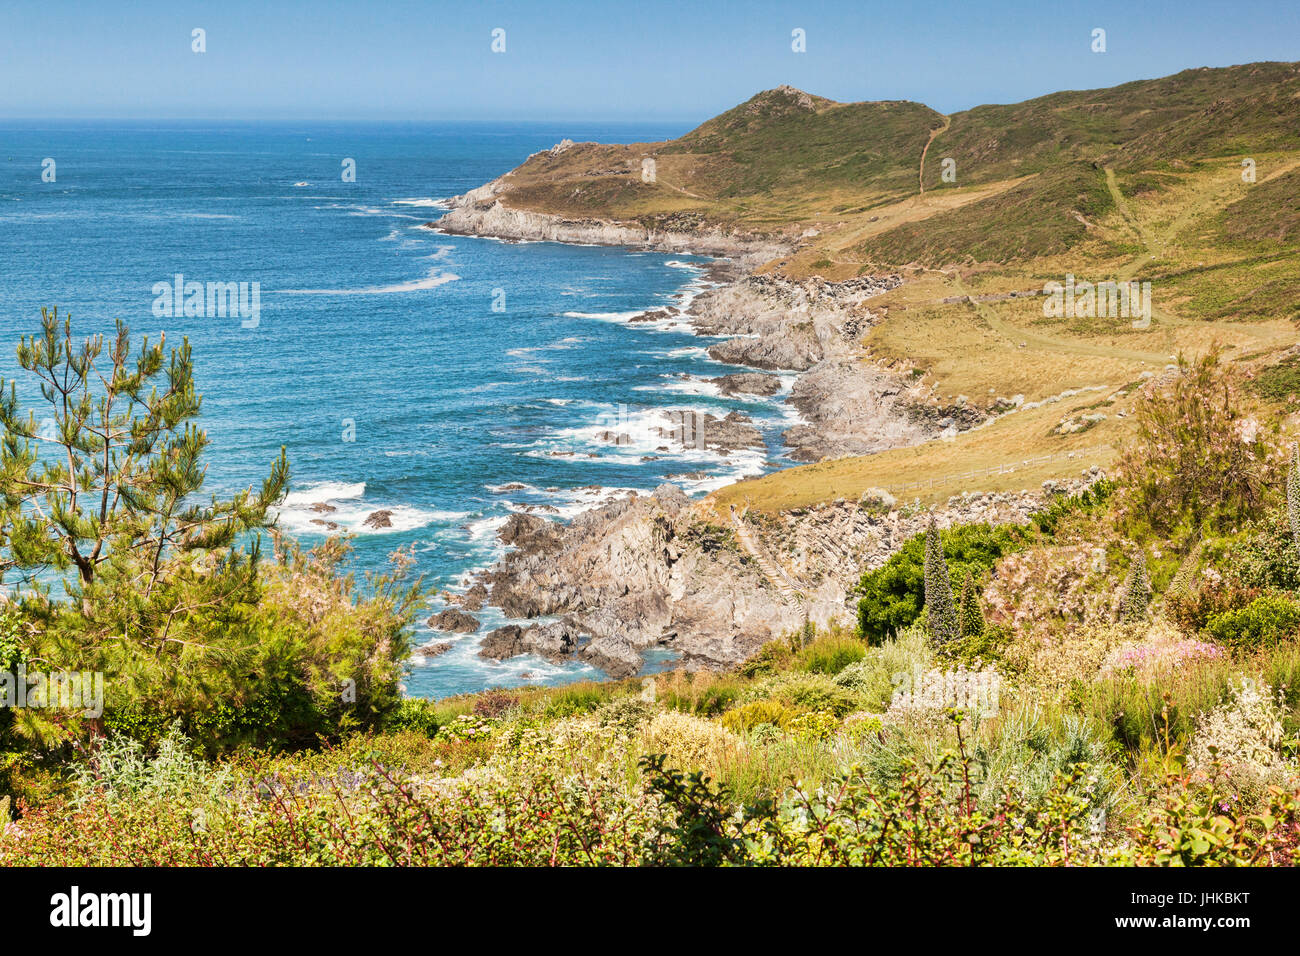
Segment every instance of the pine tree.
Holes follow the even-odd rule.
[[[949,572],[944,556],[939,533],[932,516],[926,530],[924,574],[924,596],[926,613],[933,642],[942,644],[956,638],[959,632],[957,617],[953,602]]]
[[[188,340],[166,355],[163,343],[142,342],[133,360],[127,327],[119,321],[107,351],[102,335],[74,342],[69,317],[42,309],[42,334],[22,338],[17,351],[18,365],[39,381],[46,426],[38,430],[36,412],[22,413],[12,381],[7,390],[0,385],[0,525],[4,530],[0,574],[15,570],[36,586],[48,572],[70,575],[65,587],[79,598],[88,618],[94,598],[114,605],[151,600],[170,578],[192,576],[198,561],[227,562],[241,535],[269,526],[273,507],[287,491],[288,465],[282,450],[258,494],[247,488],[224,500],[200,498],[206,471],[202,458],[209,440],[193,423],[200,410]],[[167,611],[168,620],[195,607]],[[256,558],[256,539],[248,554]]]
[[[1290,465],[1287,477],[1286,493],[1287,511],[1291,529],[1296,546],[1300,549],[1300,447],[1293,443]]]
[[[1142,621],[1146,618],[1151,592],[1144,553],[1139,550],[1134,555],[1120,607],[1120,621],[1128,623]]]
[[[960,636],[964,638],[981,636],[985,632],[986,623],[980,606],[979,597],[973,574],[968,570],[963,586],[959,603],[958,617]]]

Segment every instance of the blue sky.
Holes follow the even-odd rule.
[[[353,0],[245,2],[0,0],[0,117],[47,118],[324,119],[648,119],[700,121],[781,82],[839,100],[913,99],[948,113],[987,102],[1010,102],[1062,89],[1096,88],[1199,66],[1300,58],[1300,2],[1293,0],[1146,2],[876,2],[708,2],[535,0],[531,2],[392,2]],[[1092,29],[1106,29],[1107,53],[1090,51]],[[191,30],[205,29],[207,52],[191,52]],[[506,52],[491,52],[492,29],[505,29]],[[791,51],[791,30],[805,30],[807,52]]]

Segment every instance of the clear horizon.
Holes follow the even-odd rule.
[[[833,0],[811,7],[790,2],[716,3],[705,9],[661,0],[624,8],[572,0],[543,6],[491,1],[465,11],[452,4],[285,3],[272,10],[241,0],[216,9],[148,0],[121,11],[72,0],[35,6],[4,0],[0,4],[0,118],[12,120],[445,122],[449,121],[699,122],[783,83],[839,101],[912,99],[948,114],[982,104],[1017,102],[1057,91],[1102,88],[1205,66],[1300,58],[1300,7],[1274,0],[1239,8],[1197,0],[1186,3],[1071,3],[1049,10],[1026,0],[1005,0],[976,9],[953,3],[936,3],[919,23],[911,9],[882,5],[879,9]],[[1092,52],[1094,29],[1105,29],[1106,52]],[[794,30],[803,30],[804,52],[795,52]],[[196,28],[203,30],[203,52],[194,52]]]

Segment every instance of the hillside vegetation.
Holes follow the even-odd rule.
[[[1025,524],[931,526],[860,577],[857,627],[806,628],[770,642],[731,674],[680,669],[637,680],[493,691],[436,702],[408,700],[384,714],[378,726],[290,750],[227,749],[209,761],[181,722],[152,731],[126,726],[97,739],[75,720],[64,733],[89,739],[56,771],[27,750],[10,785],[21,795],[21,819],[0,829],[0,865],[160,865],[1296,865],[1300,857],[1300,555],[1291,529],[1300,518],[1300,460],[1283,469],[1270,428],[1243,435],[1238,377],[1213,354],[1142,390],[1134,408],[1139,442],[1123,461],[1125,477],[1050,498]]]
[[[955,517],[919,522],[870,556],[846,551],[856,618],[818,628],[803,604],[805,626],[768,642],[730,674],[696,669],[696,659],[646,679],[481,693],[437,702],[400,699],[399,680],[422,590],[405,553],[363,587],[340,573],[346,547],[335,540],[306,555],[277,535],[270,515],[287,488],[288,461],[274,462],[262,490],[198,506],[204,446],[188,348],[145,347],[132,365],[124,326],[114,347],[79,343],[52,312],[18,351],[23,368],[48,384],[62,460],[38,461],[34,413],[0,400],[0,571],[64,583],[23,593],[0,612],[0,666],[123,675],[125,691],[80,713],[0,708],[0,865],[464,864],[475,865],[1294,865],[1300,861],[1300,454],[1291,443],[1300,404],[1300,199],[1300,68],[1265,62],[982,107],[947,117],[908,102],[840,104],[785,87],[762,93],[669,144],[565,144],[534,156],[499,183],[507,207],[689,231],[708,225],[799,240],[765,271],[838,280],[895,269],[906,279],[854,313],[845,361],[888,367],[981,424],[923,444],[784,470],[717,491],[693,515],[712,542],[734,534],[771,584],[786,571],[748,542],[839,498],[833,512],[913,520],[960,492],[1038,488],[1046,478],[1088,476],[1066,489],[1056,482],[1013,520]],[[1149,317],[1044,307],[1047,282],[1150,282]],[[261,559],[258,533],[272,536],[273,560]]]

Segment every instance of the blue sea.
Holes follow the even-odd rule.
[[[791,419],[781,400],[725,399],[702,379],[741,370],[716,363],[681,321],[628,322],[646,309],[685,305],[708,285],[704,259],[623,249],[443,236],[422,226],[442,214],[439,202],[490,180],[563,138],[615,142],[655,141],[685,132],[656,125],[352,125],[12,122],[0,124],[0,377],[14,378],[18,336],[38,331],[42,305],[71,312],[74,334],[110,333],[118,317],[137,335],[191,340],[203,403],[200,423],[211,440],[206,491],[221,494],[260,483],[283,445],[291,463],[291,490],[278,521],[307,546],[324,536],[323,519],[355,534],[355,570],[383,569],[392,550],[413,545],[427,584],[455,592],[503,553],[495,532],[515,509],[567,518],[623,489],[647,491],[670,479],[694,495],[781,464],[779,434]],[[599,674],[584,665],[557,665],[526,657],[496,664],[477,657],[478,636],[439,635],[420,623],[415,641],[452,640],[455,647],[437,658],[414,657],[405,686],[412,696],[432,697],[532,682],[556,684]],[[669,408],[752,414],[768,438],[769,450],[724,457],[703,451],[662,452],[652,430]],[[184,282],[245,283],[258,292],[256,316],[191,314],[163,300],[180,275]],[[613,445],[597,437],[605,429],[631,433],[632,444]],[[390,510],[391,528],[366,527],[367,515]],[[18,378],[19,399],[36,398],[33,382]],[[504,622],[499,611],[484,609],[484,630]]]

